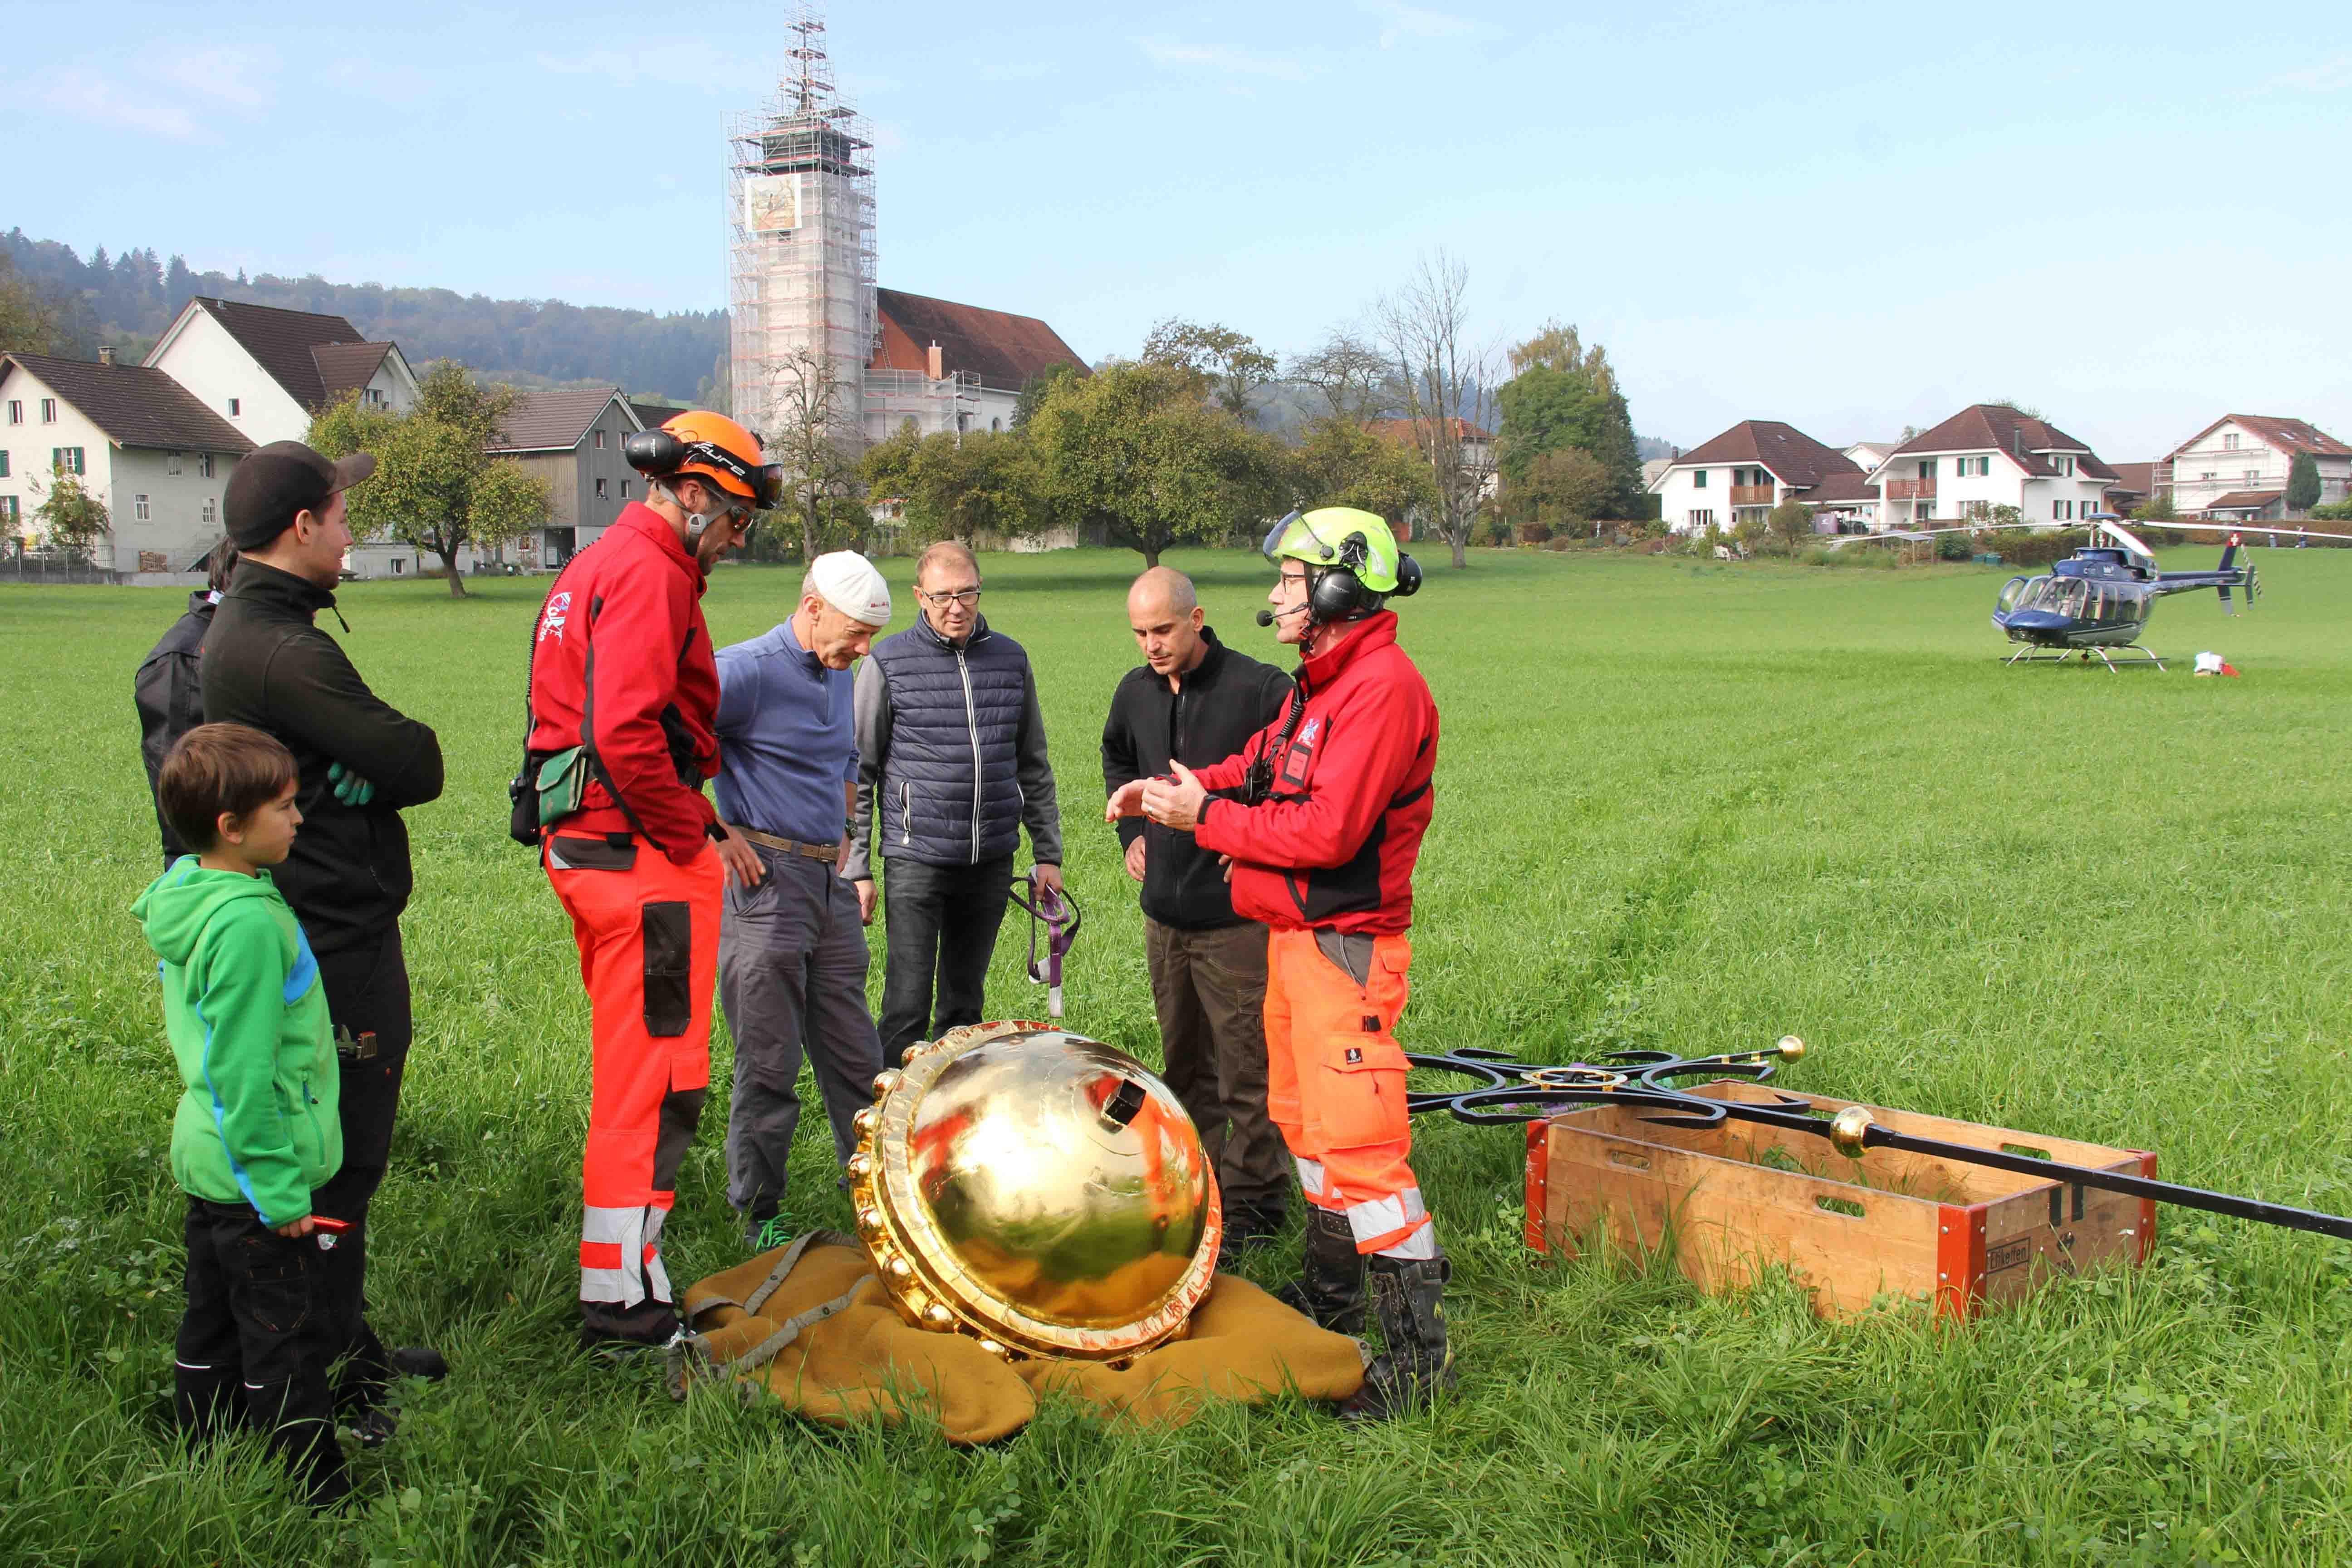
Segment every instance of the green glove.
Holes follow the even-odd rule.
[[[331,764],[329,775],[336,799],[347,805],[363,805],[373,798],[374,788],[372,783],[339,763]]]

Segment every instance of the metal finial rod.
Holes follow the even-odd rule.
[[[1827,1118],[1804,1100],[1783,1095],[1768,1104],[1710,1099],[1676,1087],[1674,1079],[1702,1075],[1767,1081],[1780,1064],[1801,1058],[1806,1047],[1790,1035],[1773,1047],[1691,1059],[1663,1051],[1612,1051],[1589,1063],[1538,1064],[1516,1061],[1506,1053],[1470,1047],[1447,1055],[1408,1054],[1412,1068],[1481,1079],[1470,1089],[1406,1094],[1409,1114],[1443,1110],[1471,1124],[1527,1123],[1575,1106],[1624,1106],[1657,1125],[1704,1131],[1735,1119],[1826,1139],[1852,1159],[1873,1148],[1888,1148],[2352,1240],[2352,1218],[2155,1180],[1896,1132],[1855,1106]]]

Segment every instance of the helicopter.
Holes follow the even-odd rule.
[[[2097,658],[2113,672],[2122,664],[2152,664],[2161,671],[2164,661],[2138,641],[2159,597],[2209,588],[2217,590],[2225,614],[2231,614],[2231,589],[2242,586],[2249,609],[2259,594],[2258,574],[2253,564],[2234,565],[2242,542],[2239,531],[2230,531],[2218,566],[2210,571],[2161,572],[2151,551],[2111,513],[2088,517],[2093,541],[2042,576],[2014,576],[2000,589],[1990,623],[2020,647],[2005,664]],[[2141,656],[2117,660],[2116,652]]]

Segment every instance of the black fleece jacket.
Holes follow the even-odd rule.
[[[1101,744],[1107,796],[1135,778],[1166,774],[1172,760],[1196,769],[1237,754],[1251,737],[1278,719],[1293,690],[1292,679],[1283,671],[1226,647],[1204,626],[1205,656],[1175,690],[1147,664],[1129,670],[1114,694]],[[1146,841],[1146,872],[1140,900],[1144,913],[1163,925],[1189,930],[1211,930],[1239,923],[1217,856],[1200,850],[1193,837],[1132,816],[1117,825],[1123,847],[1140,835]]]
[[[165,634],[139,667],[134,679],[134,703],[142,724],[142,752],[152,797],[155,795],[162,764],[180,737],[204,721],[200,676],[201,646],[216,607],[208,589],[191,595],[187,611]],[[156,813],[165,866],[189,851],[161,812],[159,800]]]
[[[304,818],[288,861],[272,875],[319,952],[341,951],[374,939],[396,923],[413,887],[407,833],[399,810],[437,798],[444,783],[443,759],[435,731],[390,707],[372,692],[334,639],[313,625],[314,614],[335,604],[331,591],[248,558],[243,560],[204,640],[201,665],[205,721],[243,722],[273,734],[289,748],[300,774],[298,803]],[[336,762],[375,786],[367,805],[348,806],[335,797],[328,772]]]

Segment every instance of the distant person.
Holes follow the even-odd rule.
[[[960,543],[941,541],[918,559],[915,585],[921,616],[915,625],[877,643],[856,678],[856,730],[860,772],[846,875],[856,881],[862,911],[870,916],[876,898],[872,855],[882,856],[887,942],[881,1032],[885,1055],[894,1061],[907,1045],[982,1019],[986,973],[1010,893],[1014,849],[1026,826],[1039,886],[1058,895],[1062,889],[1059,813],[1034,673],[1021,646],[992,629],[978,610],[982,581],[973,554]]]
[[[880,574],[862,555],[844,550],[819,556],[804,575],[794,612],[767,635],[719,650],[717,805],[730,835],[744,846],[723,907],[718,960],[719,986],[735,1051],[728,1134],[729,1196],[754,1251],[782,1245],[790,1237],[768,1232],[785,1193],[788,1159],[802,1110],[796,1084],[804,1053],[814,1065],[839,1163],[846,1164],[858,1139],[851,1119],[872,1101],[872,1080],[886,1064],[866,994],[869,958],[858,894],[845,879],[858,773],[851,668],[892,615],[890,594]]]
[[[165,1024],[183,1084],[171,1138],[172,1173],[189,1197],[184,1223],[186,1301],[175,1342],[174,1416],[182,1430],[200,1441],[247,1425],[259,1430],[315,1506],[330,1505],[351,1489],[336,1433],[329,1366],[344,1348],[324,1307],[328,1252],[314,1240],[317,1192],[333,1180],[342,1160],[338,1073],[320,965],[268,868],[284,864],[301,822],[295,757],[278,741],[246,725],[216,723],[194,727],[172,748],[160,770],[159,799],[174,833],[191,850],[149,886],[132,907],[161,964]]]
[[[1192,1117],[1221,1189],[1228,1247],[1237,1250],[1271,1239],[1284,1224],[1291,1169],[1281,1134],[1268,1116],[1265,1014],[1267,928],[1235,912],[1223,868],[1193,837],[1134,816],[1118,823],[1129,875],[1140,883],[1146,953],[1169,1086]],[[1114,796],[1129,781],[1168,774],[1174,761],[1202,768],[1238,752],[1251,737],[1277,721],[1294,689],[1288,675],[1226,647],[1207,625],[1192,580],[1172,569],[1157,566],[1136,578],[1127,599],[1128,621],[1146,662],[1125,675],[1114,695],[1100,742],[1106,793]]]
[[[233,573],[238,554],[233,541],[224,539],[207,556],[207,586],[191,595],[187,609],[147,655],[134,679],[134,702],[142,725],[142,752],[152,795],[155,795],[162,764],[178,738],[204,721],[200,661],[202,642]],[[163,816],[159,799],[155,808],[165,865],[188,852]]]
[[[387,1352],[367,1321],[365,1289],[368,1205],[384,1178],[412,1030],[411,994],[398,924],[414,883],[407,833],[399,811],[436,799],[444,787],[443,758],[435,731],[374,696],[334,638],[312,624],[318,611],[335,609],[334,589],[351,541],[344,492],[373,473],[374,458],[360,452],[333,462],[299,441],[273,442],[239,461],[224,491],[225,523],[242,556],[204,641],[201,668],[206,721],[245,723],[278,738],[296,758],[305,829],[276,878],[316,952],[341,1068],[341,1170],[314,1195],[318,1212],[351,1225],[324,1259],[320,1306],[345,1361],[337,1391],[338,1409],[368,1445],[381,1444],[393,1429],[384,1400],[394,1373],[437,1377],[445,1368],[439,1355],[422,1346]]]
[[[2307,548],[2307,524],[2299,524],[2296,532],[2295,549]]]
[[[531,728],[527,743],[542,866],[572,928],[592,1010],[592,1089],[583,1179],[580,1302],[582,1348],[663,1346],[680,1329],[659,1243],[680,1166],[697,1131],[709,1081],[711,1008],[719,940],[723,860],[747,881],[756,881],[761,863],[740,840],[729,845],[701,784],[719,770],[719,679],[701,603],[710,568],[748,533],[754,510],[772,491],[758,438],[725,416],[689,410],[662,426],[682,442],[679,466],[648,482],[646,500],[627,504],[592,548],[576,554],[552,584],[535,631],[530,679]]]

